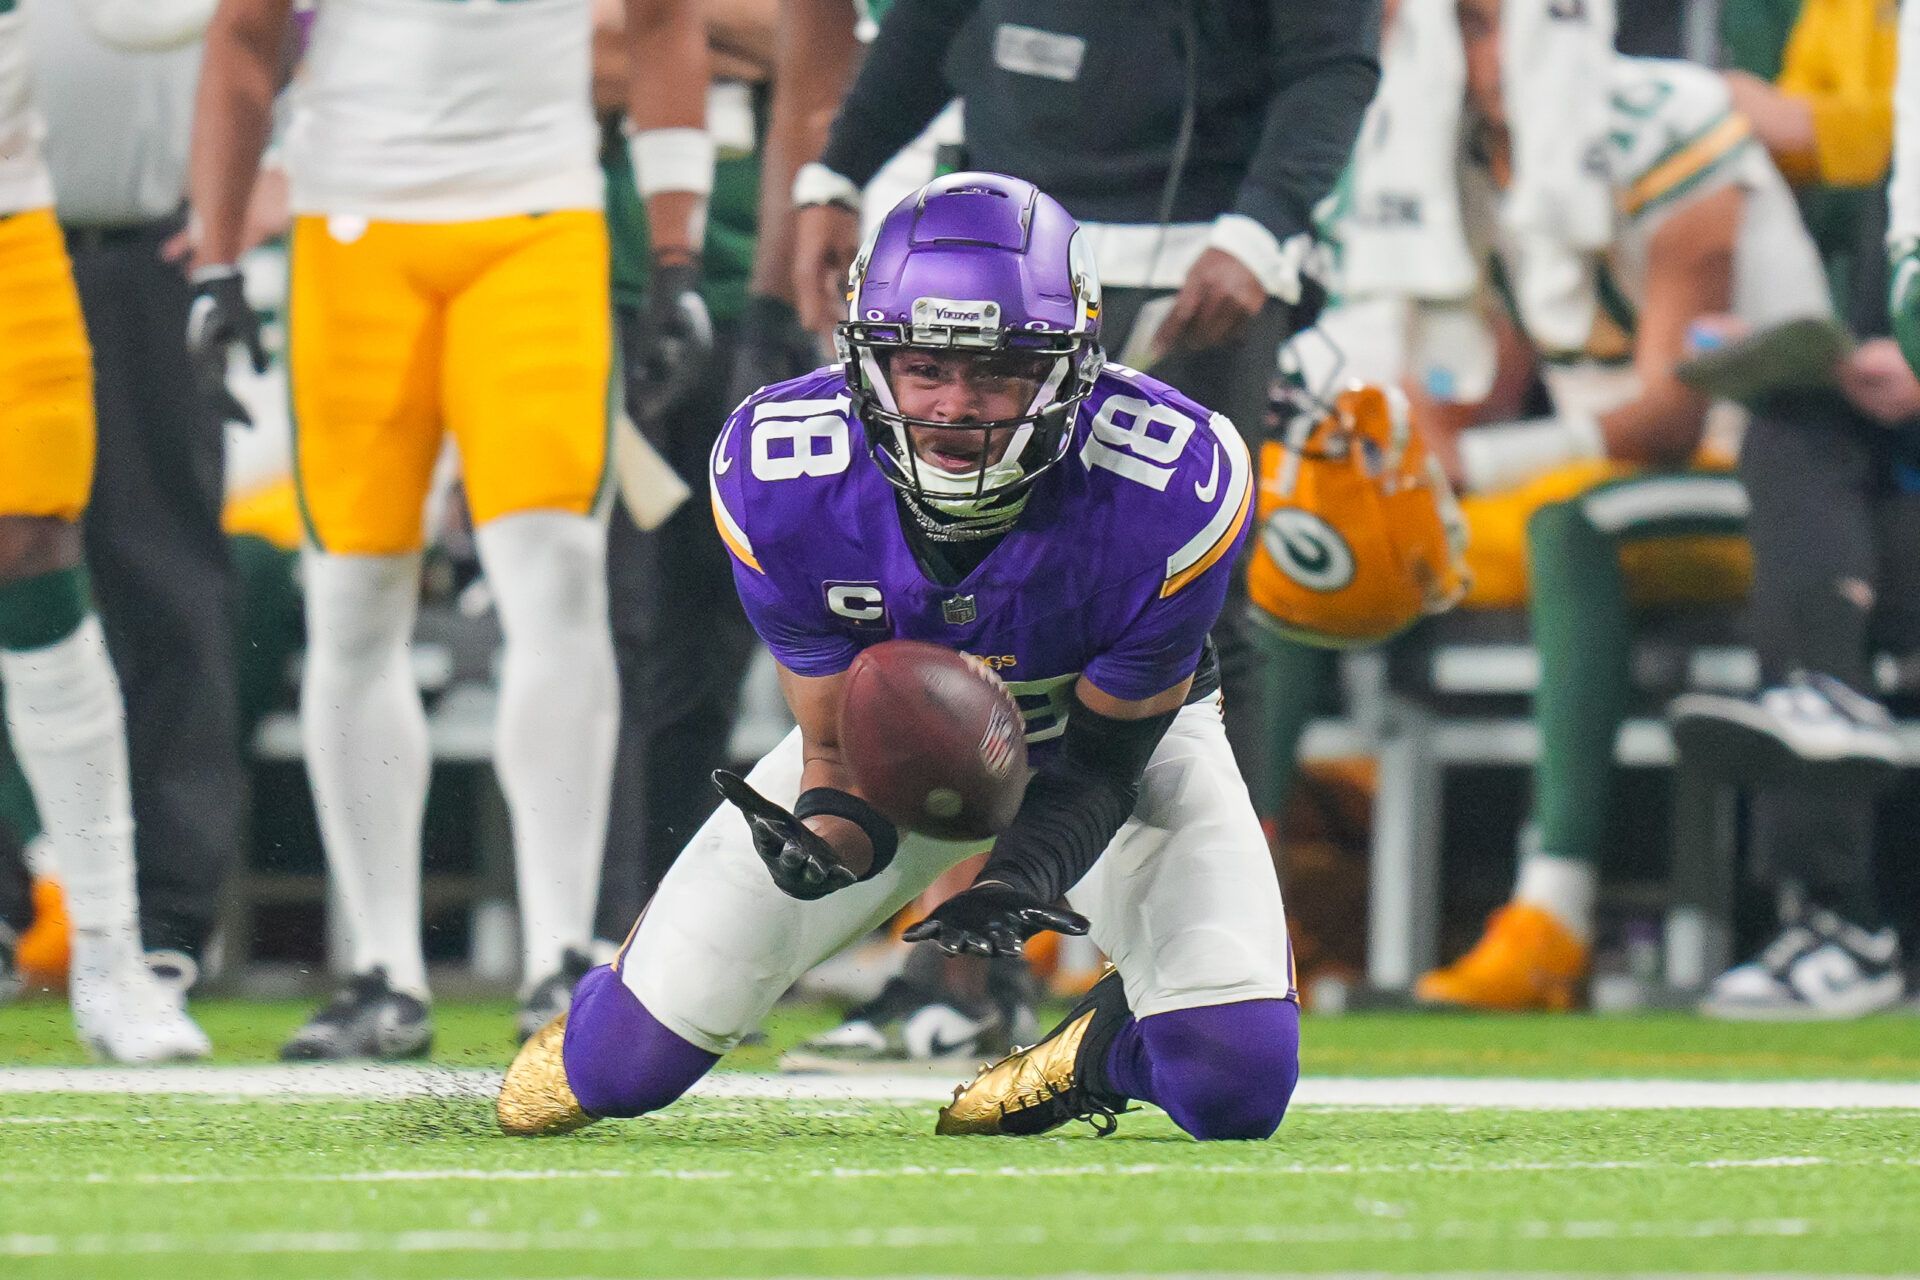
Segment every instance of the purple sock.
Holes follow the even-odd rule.
[[[653,1017],[610,966],[591,969],[575,988],[562,1051],[568,1082],[585,1111],[597,1117],[632,1117],[662,1108],[681,1096],[719,1060],[719,1056],[701,1049],[673,1033]]]
[[[1265,1139],[1279,1127],[1298,1078],[1299,1008],[1291,1000],[1267,999],[1173,1011],[1130,1021],[1114,1038],[1105,1062],[1108,1083],[1115,1092],[1162,1107],[1182,1129],[1197,1139]]]

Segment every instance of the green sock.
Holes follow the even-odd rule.
[[[1531,627],[1541,666],[1533,712],[1541,734],[1541,752],[1534,774],[1534,817],[1541,851],[1558,857],[1595,861],[1602,845],[1611,790],[1615,741],[1630,701],[1630,614],[1617,543],[1590,524],[1578,500],[1543,507],[1528,523]]]
[[[1270,741],[1269,796],[1254,798],[1256,811],[1284,822],[1284,806],[1296,772],[1299,741],[1311,720],[1322,711],[1335,673],[1335,653],[1257,628],[1253,632],[1268,658],[1268,708]]]
[[[74,567],[0,585],[0,649],[24,652],[48,647],[72,635],[85,619],[91,607],[89,580],[84,568]],[[39,835],[41,827],[31,792],[6,738],[3,710],[0,706],[0,819],[23,844]]]
[[[0,649],[24,652],[48,647],[74,634],[91,610],[90,584],[85,568],[75,566],[0,585]]]

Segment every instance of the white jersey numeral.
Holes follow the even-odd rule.
[[[1173,464],[1178,461],[1197,425],[1191,417],[1166,405],[1131,396],[1111,395],[1092,419],[1090,433],[1079,455],[1088,468],[1101,467],[1163,492],[1174,473]],[[1156,427],[1166,434],[1156,434]]]
[[[847,421],[838,415],[818,415],[802,419],[758,421],[753,425],[750,452],[750,466],[755,477],[764,481],[775,481],[800,477],[825,477],[845,471],[852,460]]]

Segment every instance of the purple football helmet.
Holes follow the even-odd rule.
[[[1068,453],[1075,410],[1090,392],[1104,362],[1099,342],[1100,290],[1091,255],[1066,209],[1028,182],[998,174],[965,171],[938,178],[899,202],[868,238],[851,268],[848,319],[836,327],[837,346],[856,411],[865,427],[870,453],[890,483],[954,516],[983,515],[1021,493]],[[955,423],[909,416],[899,409],[888,373],[891,355],[906,350],[977,355],[982,362],[1031,370],[1039,390],[1018,416]],[[958,472],[924,463],[916,453],[911,432],[916,429],[979,431],[978,467]],[[995,431],[1008,433],[1006,450],[997,460],[988,458]]]

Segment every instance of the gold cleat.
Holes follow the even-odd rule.
[[[593,1123],[595,1118],[584,1111],[567,1082],[562,1055],[567,1014],[557,1015],[525,1042],[510,1065],[496,1102],[497,1121],[502,1132],[511,1136],[531,1137],[564,1134]]]
[[[956,1088],[952,1101],[938,1112],[937,1135],[1030,1135],[1044,1133],[1076,1119],[1088,1119],[1101,1134],[1111,1133],[1127,1099],[1103,1092],[1098,1083],[1098,1069],[1115,1035],[1130,1016],[1117,970],[1108,972],[1069,1013],[1063,1022],[1034,1046],[1016,1050],[998,1062],[984,1067],[972,1081]]]

